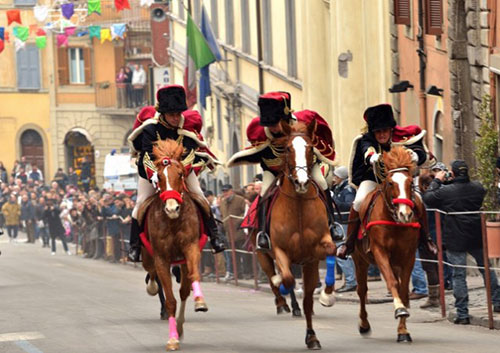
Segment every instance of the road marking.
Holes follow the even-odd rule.
[[[15,344],[26,352],[29,353],[43,353],[43,352],[29,342],[28,341],[20,340],[22,341],[17,341]]]
[[[19,332],[15,333],[8,333],[0,334],[0,342],[19,341],[32,340],[45,338],[45,337],[42,333],[38,332]]]

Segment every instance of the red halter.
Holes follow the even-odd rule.
[[[409,199],[397,198],[396,198],[392,200],[393,204],[404,204],[408,206],[413,209],[415,205],[414,206],[414,202]]]
[[[167,190],[162,192],[161,192],[159,196],[162,201],[165,202],[169,199],[174,199],[180,203],[184,202],[183,201],[182,196],[178,191],[174,190]]]

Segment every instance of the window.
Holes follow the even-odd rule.
[[[296,32],[295,9],[295,0],[286,0],[285,4],[286,22],[287,57],[288,69],[288,75],[292,77],[297,77],[297,63],[296,40]]]
[[[36,90],[40,89],[40,72],[39,51],[37,47],[33,45],[26,45],[25,49],[16,52],[17,76],[17,83],[18,89],[32,89]]]
[[[242,51],[248,54],[250,54],[251,49],[250,40],[250,26],[249,9],[249,5],[248,0],[241,0],[241,12],[242,34]]]
[[[211,0],[211,24],[214,34],[217,38],[219,37],[218,24],[218,5],[217,7],[218,0]]]
[[[438,162],[443,160],[443,129],[443,116],[441,112],[440,113],[439,111],[435,117],[434,126],[434,154]]]
[[[225,25],[226,35],[225,33],[226,39],[226,44],[234,46],[234,19],[233,0],[225,0],[225,12],[226,16]]]
[[[262,22],[263,56],[263,61],[267,64],[272,65],[273,61],[272,50],[272,38],[271,15],[271,4],[270,0],[262,0],[262,7],[261,11],[263,24]]]
[[[58,71],[59,85],[91,85],[91,71],[90,48],[75,47],[73,48],[58,48]]]
[[[425,21],[426,19],[425,33],[430,35],[434,35],[438,36],[442,34],[443,11],[442,6],[442,0],[425,0]]]
[[[398,24],[410,25],[411,23],[411,5],[410,0],[394,0],[394,9],[395,23]]]
[[[177,1],[178,5],[178,15],[179,19],[183,20],[185,19],[184,8],[184,2],[183,0],[179,0]]]
[[[14,0],[15,7],[16,6],[32,6],[36,5],[37,0]]]
[[[222,123],[222,119],[221,104],[220,99],[216,99],[216,106],[217,122],[217,126],[218,144],[219,148],[222,148],[223,146],[223,136]]]

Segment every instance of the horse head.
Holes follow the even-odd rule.
[[[415,206],[413,199],[413,177],[415,166],[407,149],[403,147],[395,147],[383,155],[383,160],[386,172],[386,177],[382,186],[385,200],[388,208],[392,211],[394,219],[402,223],[410,223],[414,214],[413,210]]]
[[[183,195],[185,188],[184,180],[185,176],[185,168],[181,162],[181,158],[183,151],[183,146],[172,140],[159,140],[153,148],[153,153],[155,157],[155,165],[157,169],[158,179],[159,196],[164,203],[164,211],[170,219],[175,219],[179,217],[180,213],[181,205],[183,201]]]
[[[287,138],[285,147],[284,158],[284,172],[287,177],[294,186],[297,193],[302,194],[307,193],[310,182],[312,169],[314,161],[314,154],[312,141],[316,127],[316,121],[314,120],[309,124],[298,123],[292,126],[282,119],[281,124],[282,131]]]

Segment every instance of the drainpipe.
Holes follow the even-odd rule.
[[[420,123],[423,129],[427,130],[426,97],[426,83],[425,79],[426,61],[426,56],[424,46],[424,22],[423,3],[422,5],[423,0],[418,0],[418,33],[417,37],[418,43],[418,47],[417,51],[419,58],[420,82],[419,98],[420,112]],[[427,144],[428,142],[428,133],[425,137]]]
[[[488,7],[490,11],[488,18],[489,36],[488,40],[489,48],[489,53],[490,55],[494,54],[494,48],[497,40],[496,35],[496,28],[497,6],[497,0],[488,0]],[[497,86],[496,77],[497,75],[490,70],[489,76],[490,80],[491,110],[495,119],[498,125],[496,110],[496,104],[497,106],[496,97],[496,84]]]
[[[262,48],[262,35],[261,12],[261,0],[257,0],[256,3],[257,30],[257,43],[258,47],[257,58],[258,71],[259,89],[259,94],[264,94],[263,71],[261,63],[263,59]]]

